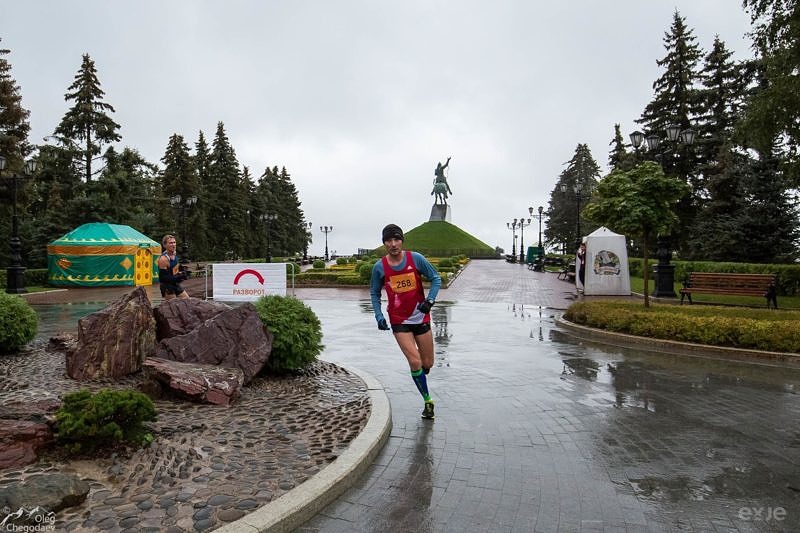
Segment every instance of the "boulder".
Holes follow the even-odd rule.
[[[49,339],[49,348],[56,351],[66,352],[75,347],[77,343],[77,339],[70,333],[64,332],[60,332]]]
[[[51,429],[46,423],[23,420],[0,419],[0,470],[20,467],[35,462],[38,458],[39,451],[53,441],[53,433]],[[0,508],[4,507],[0,501]]]
[[[44,397],[35,400],[13,399],[0,404],[0,419],[8,419],[21,420],[45,423],[52,418],[61,404],[60,400],[55,397]],[[48,393],[43,393],[44,396],[48,396]]]
[[[159,341],[163,339],[185,334],[197,328],[207,320],[232,307],[219,302],[211,302],[196,298],[182,299],[175,298],[170,300],[166,300],[152,310],[156,321],[156,339]]]
[[[75,475],[56,472],[48,472],[40,474],[35,474],[23,480],[15,480],[0,487],[0,509],[6,508],[15,511],[22,509],[29,512],[34,511],[37,507],[53,513],[65,508],[79,505],[84,502],[90,489],[89,484]]]
[[[218,405],[228,405],[238,398],[244,382],[244,376],[240,368],[231,368],[189,363],[182,363],[151,356],[145,361],[143,367],[147,376],[166,387],[177,396],[201,403],[208,403]]]
[[[144,287],[138,287],[132,291],[103,309],[80,319],[78,323],[78,337],[77,344],[66,352],[66,367],[68,376],[77,380],[88,380],[102,378],[117,378],[139,371],[145,358],[153,353],[155,346],[155,322],[150,302]]]
[[[155,356],[161,358],[180,362],[195,363],[241,369],[244,376],[244,383],[248,384],[267,362],[271,352],[273,336],[263,325],[254,306],[248,302],[240,306],[226,310],[203,323],[199,327],[184,335],[163,339],[157,346]]]

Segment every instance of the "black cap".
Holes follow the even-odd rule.
[[[395,238],[400,240],[404,240],[402,229],[398,226],[394,224],[389,224],[383,228],[382,233],[382,242],[385,242],[391,238]]]

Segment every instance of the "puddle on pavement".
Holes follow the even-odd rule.
[[[107,303],[89,302],[85,303],[55,304],[44,304],[32,305],[39,317],[39,325],[37,333],[36,340],[47,340],[54,335],[61,332],[65,332],[77,334],[78,326],[78,320],[83,317],[107,306]]]

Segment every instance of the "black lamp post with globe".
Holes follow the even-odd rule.
[[[328,243],[328,234],[333,231],[333,227],[331,226],[320,226],[320,231],[324,233],[325,235],[325,251],[324,258],[326,262],[329,260]]]
[[[657,250],[656,255],[659,261],[654,267],[654,289],[651,296],[660,297],[677,297],[674,288],[674,272],[675,266],[670,264],[672,256],[670,237],[666,235],[660,235],[657,239]],[[665,129],[667,139],[670,143],[669,152],[676,153],[679,146],[688,146],[693,144],[697,133],[691,128],[683,128],[676,124],[670,124]],[[661,144],[661,138],[657,135],[653,134],[646,136],[640,131],[635,131],[629,135],[634,150],[638,153],[641,146],[645,142],[648,151],[655,152]],[[660,162],[664,153],[656,153],[655,158]]]
[[[188,249],[188,240],[186,226],[186,212],[196,204],[197,200],[197,196],[181,197],[180,194],[170,197],[170,206],[180,208],[181,236],[181,246],[179,263],[184,266],[189,262]]]
[[[7,178],[11,182],[12,198],[12,229],[10,241],[11,258],[12,263],[7,269],[7,293],[18,294],[26,293],[24,274],[26,269],[22,264],[21,251],[22,246],[19,234],[19,218],[17,212],[17,196],[20,181],[30,176],[36,171],[37,165],[36,160],[29,160],[25,163],[24,172],[24,177],[12,172]],[[5,170],[6,162],[6,158],[0,155],[0,174]]]

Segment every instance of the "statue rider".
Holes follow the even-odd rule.
[[[435,171],[434,187],[431,194],[435,196],[435,204],[441,198],[442,203],[446,205],[447,196],[453,194],[450,188],[444,173],[444,169],[448,167],[451,157],[448,157],[446,162],[443,166],[441,162],[438,162]]]

